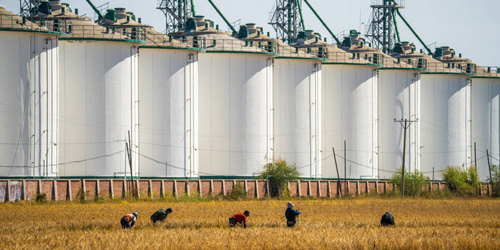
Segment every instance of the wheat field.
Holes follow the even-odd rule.
[[[403,249],[500,249],[500,201],[488,199],[407,199],[403,200],[392,198],[363,198],[342,200],[297,200],[293,201],[302,213],[296,228],[287,228],[284,217],[287,200],[244,201],[170,202],[151,201],[98,203],[85,204],[71,203],[32,204],[28,203],[0,205],[0,249],[7,249],[218,249]],[[230,215],[246,210],[250,211],[251,215],[248,219],[248,228],[231,228],[226,224]],[[149,218],[152,213],[162,207],[170,207],[174,210],[165,222],[152,224]],[[121,229],[119,221],[122,216],[136,211],[140,214],[136,224],[130,231]],[[380,218],[387,210],[395,216],[396,227],[379,227]]]

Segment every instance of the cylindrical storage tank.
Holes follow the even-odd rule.
[[[270,138],[272,144],[273,160],[283,159],[297,167],[301,177],[310,178],[321,178],[321,67],[321,62],[326,59],[318,57],[318,49],[301,42],[301,47],[293,47],[278,40],[268,37],[257,31],[256,25],[251,23],[242,27],[249,31],[247,36],[244,31],[239,33],[245,35],[242,39],[246,42],[267,50],[276,52],[278,55],[274,57],[273,71],[272,104],[272,110],[271,114],[272,120],[273,138]]]
[[[170,40],[164,35],[151,29],[147,29],[147,44],[140,46],[139,69],[139,147],[140,157],[139,164],[142,177],[182,177],[187,178],[198,177],[198,151],[196,150],[194,134],[197,134],[198,114],[195,106],[198,102],[198,48],[187,47],[176,40]],[[169,41],[164,44],[160,41]]]
[[[422,74],[419,90],[420,95],[419,114],[417,126],[420,133],[419,138],[420,146],[420,169],[427,177],[437,180],[442,180],[442,176],[440,171],[444,170],[447,166],[470,166],[471,162],[471,147],[470,116],[471,108],[469,76],[458,73],[448,73],[444,72],[438,73],[426,72]]]
[[[409,68],[405,68],[404,64],[400,64],[400,68],[380,68],[379,72],[377,96],[378,102],[378,112],[377,116],[378,124],[378,151],[379,179],[389,179],[403,164],[403,151],[406,150],[405,155],[405,171],[412,172],[419,170],[418,157],[419,142],[416,121],[420,122],[418,115],[418,107],[419,95],[418,86],[420,82],[420,72]],[[406,146],[404,145],[405,139],[405,125],[406,127]]]
[[[471,115],[472,119],[472,143],[475,143],[476,157],[472,155],[474,163],[470,166],[476,166],[475,161],[477,157],[478,174],[481,181],[485,181],[490,177],[489,172],[486,150],[488,150],[490,155],[490,164],[494,165],[498,165],[498,161],[500,153],[500,77],[496,76],[488,77],[472,77],[471,97],[472,107]]]
[[[59,177],[76,177],[91,178],[96,177],[123,178],[131,174],[131,166],[133,176],[141,176],[137,167],[138,157],[137,151],[138,145],[138,114],[137,110],[138,100],[137,94],[138,90],[138,42],[118,33],[106,32],[106,28],[94,24],[90,20],[78,17],[70,12],[60,13],[54,11],[53,16],[49,16],[48,27],[57,23],[68,36],[60,38],[60,80],[59,97],[60,101],[59,118]]]
[[[332,46],[328,48],[329,61],[323,63],[322,76],[322,129],[321,133],[322,141],[323,178],[359,179],[364,178],[377,178],[377,124],[376,120],[377,106],[377,76],[376,65],[362,59],[353,58],[353,54],[344,51]],[[337,158],[338,175],[333,154],[334,148]]]
[[[322,68],[321,61],[313,58],[292,58],[284,56],[275,58],[273,71],[274,79],[273,83],[274,131],[274,155],[275,159],[284,159],[288,162],[296,165],[301,177],[316,178],[321,178],[321,137],[320,133],[321,125],[321,72]]]
[[[0,144],[0,177],[49,177],[56,176],[57,162],[57,118],[58,102],[57,98],[58,78],[57,70],[58,64],[58,44],[56,35],[37,25],[28,21],[23,25],[23,19],[0,6],[0,36],[0,56],[1,60],[0,71],[2,78],[0,86]]]
[[[194,104],[196,109],[195,114],[199,117],[197,122],[198,132],[196,136],[195,148],[199,156],[199,176],[203,178],[215,178],[232,176],[239,178],[249,178],[261,172],[263,166],[272,159],[272,152],[270,146],[270,141],[272,130],[272,120],[270,115],[272,102],[272,55],[261,48],[256,47],[209,27],[199,26],[198,31],[173,34],[183,39],[197,41],[198,47],[203,45],[206,49],[206,53],[199,54],[198,65],[199,70],[198,97]]]

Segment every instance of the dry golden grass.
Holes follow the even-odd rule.
[[[213,249],[219,248],[230,249],[500,249],[500,200],[466,200],[386,199],[364,198],[366,199],[338,200],[293,201],[303,214],[297,227],[290,229],[285,226],[284,212],[286,208],[286,201],[204,202],[124,202],[97,204],[83,204],[57,203],[44,205],[32,204],[10,204],[0,205],[0,249],[24,248],[35,249]],[[246,209],[251,211],[247,229],[228,227],[227,221],[230,216]],[[132,230],[122,230],[119,223],[121,216],[135,211],[139,212],[138,222]],[[149,218],[152,213],[162,207],[172,207],[174,211],[163,223],[152,224]],[[387,211],[391,212],[396,220],[396,227],[383,228],[379,226],[381,216]]]

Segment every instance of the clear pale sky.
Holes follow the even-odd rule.
[[[400,11],[427,44],[446,45],[453,48],[464,57],[472,59],[476,63],[483,66],[500,66],[500,0],[405,0],[405,8]],[[371,17],[371,0],[309,0],[336,35],[354,29],[359,30],[361,25],[361,32],[365,34],[365,25]],[[268,24],[269,14],[277,0],[213,0],[229,21],[233,22],[241,19],[242,24],[252,22],[256,23],[274,36],[274,31]],[[142,17],[143,23],[154,26],[158,31],[165,31],[165,18],[162,12],[156,9],[158,0],[92,0],[96,6],[109,2],[109,8],[124,7],[129,11],[134,11],[137,17]],[[222,29],[227,30],[227,26],[211,6],[207,0],[194,0],[197,15],[203,15],[219,24]],[[330,36],[313,14],[304,3],[305,25],[307,29],[313,29],[332,41]],[[94,16],[93,11],[85,0],[62,0],[69,3],[71,8],[78,8],[81,15],[86,13],[90,17]],[[414,42],[418,48],[422,47],[398,17],[398,21],[402,40]],[[19,0],[0,0],[0,4],[12,12],[19,13]]]

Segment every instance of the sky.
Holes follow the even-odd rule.
[[[495,66],[500,67],[500,7],[500,0],[404,0],[405,8],[401,10],[402,15],[406,18],[426,44],[434,46],[449,46],[465,57],[482,66]],[[364,34],[366,33],[365,26],[369,21],[372,13],[370,6],[374,0],[309,0],[309,1],[336,35],[340,35],[341,40],[343,32],[347,33],[352,29],[360,30]],[[255,23],[275,37],[275,32],[268,23],[270,13],[277,0],[212,0],[231,23],[239,20],[241,24],[250,23]],[[137,17],[141,17],[144,24],[150,25],[161,32],[165,30],[165,17],[161,11],[156,8],[159,0],[91,0],[97,6],[109,2],[109,8],[124,7],[129,11],[134,12]],[[228,30],[227,26],[207,0],[194,0],[196,14],[213,20],[224,30]],[[306,28],[315,30],[327,38],[330,43],[333,39],[304,3],[304,19]],[[80,15],[85,14],[90,17],[94,18],[94,12],[85,0],[62,0],[69,3],[71,8],[78,8]],[[402,40],[415,43],[418,49],[423,48],[402,21],[398,18],[399,27]],[[19,13],[19,0],[0,0],[0,4],[13,13]]]

